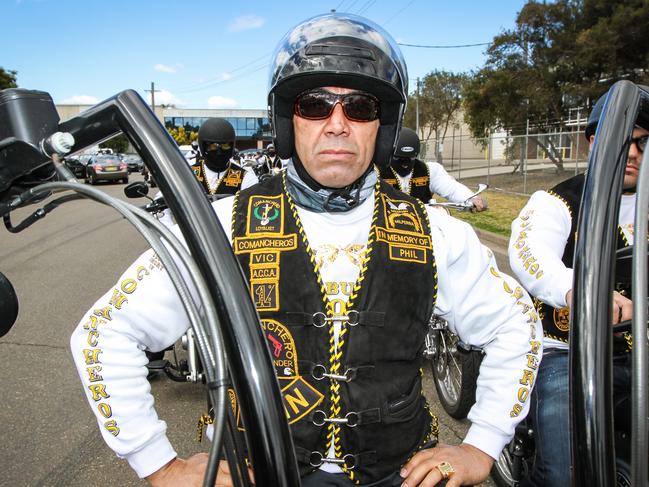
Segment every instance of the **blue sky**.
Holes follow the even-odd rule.
[[[340,12],[359,13],[384,27],[400,43],[423,45],[450,45],[484,43],[503,30],[512,28],[517,14],[526,0],[377,0],[229,1],[69,0],[0,0],[2,19],[0,31],[0,67],[17,71],[19,87],[48,91],[56,103],[95,103],[128,88],[136,89],[147,101],[150,83],[155,81],[157,103],[174,103],[183,108],[265,108],[269,59],[276,44],[286,31],[306,18],[335,9]],[[456,49],[430,49],[401,46],[410,75],[410,91],[414,91],[415,79],[435,69],[459,72],[479,68],[484,62],[484,46]]]

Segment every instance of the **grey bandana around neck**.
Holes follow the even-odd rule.
[[[377,181],[377,172],[371,169],[365,177],[361,186],[349,192],[339,191],[332,189],[320,189],[316,192],[304,183],[299,177],[292,160],[289,160],[286,170],[286,183],[287,189],[297,205],[306,209],[316,212],[343,212],[348,211],[358,206],[366,200],[371,194]]]

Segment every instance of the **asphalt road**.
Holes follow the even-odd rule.
[[[22,233],[12,234],[0,229],[0,269],[12,281],[20,300],[20,316],[13,329],[0,340],[1,363],[0,372],[0,418],[2,471],[0,486],[59,486],[71,487],[144,485],[124,462],[105,446],[85,398],[69,352],[69,336],[83,314],[116,280],[129,263],[149,246],[116,212],[94,202],[76,201],[64,205]],[[161,377],[150,381],[159,414],[167,423],[172,442],[182,457],[208,450],[208,445],[195,442],[195,425],[206,406],[201,386],[176,383]],[[428,369],[426,372],[425,391],[441,422],[441,441],[458,444],[468,428],[467,421],[459,422],[448,418],[438,404]],[[122,184],[101,184],[99,188],[124,200]],[[35,208],[28,208],[12,214],[14,225]],[[499,261],[504,263],[501,249],[495,249]]]

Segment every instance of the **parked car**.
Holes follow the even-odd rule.
[[[122,156],[122,161],[126,163],[128,168],[128,173],[135,172],[141,172],[143,167],[143,162],[139,155],[133,154],[126,154]]]
[[[78,179],[85,178],[86,171],[86,167],[81,161],[79,157],[75,156],[72,156],[64,158],[63,162],[74,175]]]
[[[129,176],[127,164],[118,157],[114,155],[106,154],[98,154],[91,157],[86,169],[86,182],[90,184],[94,184],[99,181],[106,180],[120,180],[128,184]]]

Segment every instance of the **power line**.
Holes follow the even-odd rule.
[[[390,22],[399,15],[411,5],[416,0],[411,0],[411,1],[407,3],[404,7],[399,10],[394,14],[387,20],[384,23],[383,21],[383,26],[387,25]]]
[[[398,43],[401,46],[414,47],[419,48],[438,49],[461,48],[489,45],[491,43],[462,44],[464,45],[420,45],[416,44]]]

